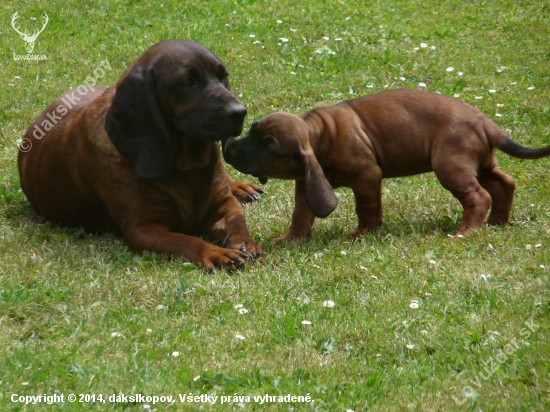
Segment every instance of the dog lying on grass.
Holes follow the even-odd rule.
[[[457,99],[425,91],[411,90],[390,90],[342,102],[334,106],[314,109],[304,114],[273,113],[253,123],[246,136],[238,140],[231,138],[224,141],[224,159],[239,171],[258,177],[263,184],[270,178],[295,179],[295,207],[290,228],[284,236],[277,238],[275,242],[304,238],[309,234],[315,217],[325,218],[338,206],[333,188],[350,187],[355,196],[358,227],[348,234],[354,238],[373,230],[382,223],[381,184],[383,178],[408,176],[433,171],[443,186],[459,200],[464,209],[463,220],[456,236],[464,236],[483,224],[491,206],[487,223],[493,225],[509,223],[515,187],[515,181],[499,169],[495,157],[496,148],[514,157],[525,159],[535,159],[550,156],[550,146],[537,150],[526,148],[516,143],[477,109]]]
[[[24,141],[33,145],[22,147],[17,158],[22,189],[35,211],[47,220],[71,226],[82,227],[93,233],[108,232],[123,235],[129,247],[136,252],[151,251],[196,263],[208,270],[222,268],[230,270],[244,266],[246,262],[262,255],[263,251],[252,239],[247,227],[241,202],[256,200],[262,191],[258,186],[231,181],[223,165],[217,141],[241,134],[247,111],[230,90],[227,70],[221,60],[200,44],[189,41],[167,40],[152,46],[126,69],[117,84],[73,89],[56,99],[28,128]],[[219,244],[214,245],[197,236],[204,233]],[[35,134],[38,129],[44,134],[38,138]]]

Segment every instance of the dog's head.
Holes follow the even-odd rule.
[[[105,128],[113,144],[127,160],[131,162],[139,176],[146,178],[158,178],[168,174],[174,165],[177,154],[181,152],[183,139],[204,142],[216,141],[241,134],[247,110],[230,91],[227,70],[223,63],[205,47],[190,41],[168,40],[156,44],[150,48],[128,68],[117,83],[111,107],[106,117]]]
[[[229,138],[223,141],[223,151],[224,159],[242,173],[250,174],[258,178],[261,183],[266,183],[268,178],[289,179],[295,180],[304,178],[306,191],[306,199],[312,213],[317,217],[326,217],[337,207],[337,201],[331,186],[327,180],[310,144],[308,126],[299,116],[286,113],[275,113],[253,123],[249,131],[243,138],[236,140]]]

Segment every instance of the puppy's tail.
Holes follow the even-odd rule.
[[[538,159],[550,156],[550,146],[538,149],[533,149],[525,147],[515,142],[512,138],[508,136],[501,130],[493,122],[489,122],[485,127],[486,134],[491,144],[511,156],[523,159]]]

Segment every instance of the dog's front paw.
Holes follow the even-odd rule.
[[[235,249],[247,254],[250,258],[254,259],[266,254],[261,247],[255,243],[250,239],[240,239],[235,236],[227,236],[223,243],[223,246],[230,249]]]
[[[241,250],[237,250],[218,247],[211,244],[210,246],[203,254],[200,260],[201,264],[207,271],[212,272],[216,269],[224,269],[230,271],[241,268],[246,262],[250,258],[249,255]]]
[[[250,203],[258,200],[261,195],[265,193],[261,187],[251,183],[239,182],[231,181],[231,190],[233,195],[241,204]]]

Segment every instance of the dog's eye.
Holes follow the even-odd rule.
[[[180,78],[178,82],[178,85],[184,87],[192,86],[198,84],[200,81],[200,74],[193,68],[186,70],[186,72]]]
[[[265,140],[265,146],[266,150],[270,153],[276,153],[278,150],[278,146],[275,140],[271,138]]]
[[[185,76],[181,79],[180,84],[182,86],[190,86],[196,83],[194,76],[190,75],[186,75],[188,76]]]
[[[225,88],[229,90],[230,90],[230,84],[229,86],[228,76],[226,76],[222,79],[222,83]]]

